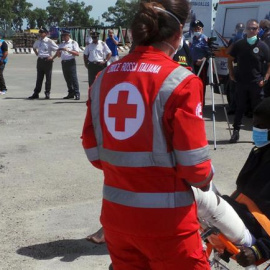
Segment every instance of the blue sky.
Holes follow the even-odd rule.
[[[91,5],[93,8],[90,14],[90,16],[96,18],[94,19],[98,19],[100,16],[100,19],[102,19],[101,14],[102,16],[102,13],[106,12],[109,6],[114,6],[116,2],[116,0],[79,0],[80,2],[84,2],[86,6],[87,5]],[[28,0],[26,1],[33,4],[33,8],[37,7],[40,8],[46,8],[48,5],[48,1],[46,0]]]

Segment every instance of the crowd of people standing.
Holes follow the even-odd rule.
[[[227,87],[228,109],[228,114],[234,114],[233,133],[229,141],[231,143],[237,143],[240,137],[239,133],[242,122],[243,115],[251,117],[253,110],[260,101],[265,97],[270,96],[270,84],[268,80],[270,73],[269,65],[270,61],[269,55],[270,45],[270,21],[266,19],[259,21],[251,19],[245,25],[242,21],[236,25],[235,33],[229,43],[227,50],[229,57],[228,63],[229,73],[229,82]],[[60,58],[64,77],[67,85],[67,94],[63,99],[71,99],[80,100],[79,84],[77,74],[76,59],[79,55],[80,49],[78,43],[72,39],[68,30],[61,31],[62,42],[58,45],[48,37],[48,31],[44,28],[40,28],[39,32],[40,36],[33,46],[33,50],[37,56],[37,71],[36,84],[33,93],[28,99],[38,99],[41,91],[44,78],[45,76],[45,99],[50,99],[51,87],[51,79],[54,59]],[[181,65],[186,67],[199,76],[203,83],[204,94],[203,105],[205,104],[205,97],[206,87],[208,83],[208,59],[211,52],[209,47],[208,38],[203,32],[203,21],[196,20],[190,23],[191,31],[191,36],[189,40],[183,38],[179,47],[175,52],[173,59]],[[98,73],[113,62],[119,60],[118,49],[118,45],[119,41],[113,30],[109,29],[107,34],[107,38],[104,42],[99,39],[100,32],[91,32],[88,42],[83,54],[84,63],[88,73],[88,83],[90,88]],[[7,90],[3,74],[7,62],[8,46],[4,40],[0,40],[0,94],[4,95]]]
[[[28,99],[39,99],[39,94],[41,91],[44,78],[46,78],[45,87],[45,99],[50,99],[51,81],[53,62],[56,57],[61,58],[62,71],[68,88],[68,94],[62,99],[71,99],[80,100],[79,82],[78,81],[76,63],[76,57],[79,56],[80,49],[78,44],[75,40],[71,39],[70,32],[69,30],[63,30],[61,34],[62,41],[58,46],[53,40],[47,37],[49,31],[45,28],[40,28],[39,32],[40,38],[33,44],[33,49],[38,58],[37,61],[37,73],[36,86],[33,93]],[[97,74],[108,65],[119,59],[118,54],[118,38],[114,34],[113,30],[108,30],[108,37],[105,42],[99,40],[100,32],[91,32],[89,41],[83,53],[85,66],[88,71],[88,78],[89,88],[95,80]]]

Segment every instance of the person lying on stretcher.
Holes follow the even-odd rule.
[[[203,192],[199,189],[193,188],[198,207],[198,216],[201,221],[217,228],[231,241],[240,247],[240,252],[236,257],[237,262],[244,267],[254,264],[262,258],[266,260],[270,259],[270,98],[266,98],[256,108],[253,115],[253,138],[255,146],[251,151],[247,160],[239,174],[236,181],[237,189],[231,196],[219,196],[213,191]]]

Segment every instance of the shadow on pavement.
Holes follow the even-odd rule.
[[[84,239],[67,239],[46,243],[40,244],[24,247],[22,247],[17,250],[17,254],[24,256],[32,257],[37,260],[47,260],[52,259],[56,257],[62,257],[60,261],[67,262],[71,262],[82,256],[101,255],[107,255],[108,253],[106,244],[98,245],[89,242]]]
[[[70,104],[70,103],[74,104],[78,103],[80,104],[88,102],[85,100],[79,100],[81,101],[70,99],[72,100],[66,101],[62,99],[64,98],[52,98],[48,99],[48,100],[42,97],[41,98],[32,100],[28,99],[28,97],[4,97],[4,99],[15,100],[25,100],[30,102],[34,102],[47,101],[45,102],[56,101],[52,104]],[[60,101],[57,101],[58,100]]]
[[[38,99],[36,99],[32,100],[27,97],[10,97],[6,96],[5,98],[4,96],[4,99],[15,100],[26,100],[30,102],[40,101],[44,101],[49,102],[51,100],[63,100],[63,98],[55,98],[45,99],[45,97],[41,97]]]
[[[218,140],[217,138],[217,145],[235,145],[231,143],[229,143],[230,136],[229,138],[229,132],[228,134],[228,140]],[[251,141],[241,140],[241,136],[239,140],[237,143],[237,144],[241,144],[241,143],[245,144],[248,143],[252,145],[253,145],[253,142]],[[214,145],[214,141],[212,140],[208,140],[209,145]]]
[[[79,100],[73,100],[71,101],[62,101],[54,102],[54,104],[76,104],[76,103],[80,104],[84,103],[85,105],[87,101],[85,100],[77,101]]]

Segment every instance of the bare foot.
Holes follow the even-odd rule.
[[[98,231],[93,234],[90,235],[86,237],[86,240],[92,242],[96,244],[101,244],[105,243],[105,240],[103,228],[102,226]]]

